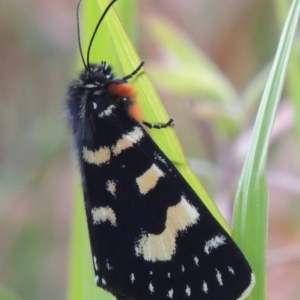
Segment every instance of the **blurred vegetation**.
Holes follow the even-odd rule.
[[[68,279],[69,244],[71,215],[73,208],[74,164],[70,152],[71,139],[63,115],[63,101],[67,84],[78,68],[74,63],[78,54],[74,1],[42,1],[32,0],[24,2],[13,0],[0,3],[0,39],[1,43],[0,94],[1,107],[0,112],[0,226],[0,280],[6,291],[0,287],[0,299],[17,299],[17,295],[22,299],[65,299]],[[139,0],[137,12],[137,24],[132,33],[141,57],[147,61],[146,70],[156,85],[170,115],[176,118],[176,131],[191,165],[203,185],[230,223],[233,201],[246,152],[249,146],[255,116],[277,46],[279,37],[290,1],[246,0],[210,1],[206,0],[190,1],[188,5],[185,1],[157,0],[150,1]],[[300,293],[299,173],[299,140],[296,136],[294,129],[300,118],[295,113],[299,100],[297,75],[299,34],[295,44],[292,69],[289,74],[288,86],[279,107],[272,136],[267,168],[267,176],[270,196],[268,294],[270,299],[299,299]],[[173,42],[163,37],[170,32],[177,33]],[[210,74],[201,72],[207,65],[215,71]],[[101,59],[103,53],[97,53]]]

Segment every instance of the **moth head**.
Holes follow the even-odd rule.
[[[101,64],[92,64],[86,67],[80,76],[80,80],[82,81],[82,86],[88,85],[87,87],[88,89],[90,84],[91,85],[95,85],[95,88],[105,88],[105,84],[107,84],[107,83],[115,78],[115,74],[113,72],[112,67],[108,64],[102,60]],[[90,86],[91,89],[93,87],[91,86]]]

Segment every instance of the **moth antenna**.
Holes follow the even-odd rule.
[[[138,67],[131,73],[122,78],[123,81],[128,81],[126,80],[130,79],[139,72],[145,63],[145,61],[142,61]]]
[[[99,27],[107,13],[112,6],[117,0],[114,0],[110,2],[110,3],[106,8],[100,18],[96,26],[92,36],[88,47],[87,56],[87,64],[89,67],[90,61],[90,57],[91,47],[93,43],[95,37]]]
[[[79,0],[77,4],[77,11],[76,15],[77,21],[77,32],[78,42],[80,54],[83,64],[85,68],[86,69],[87,69],[87,65],[85,61],[82,49],[80,33],[80,29],[79,14],[80,5],[82,1],[83,0]]]

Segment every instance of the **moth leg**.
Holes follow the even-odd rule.
[[[151,129],[153,128],[157,129],[161,129],[169,127],[173,127],[175,124],[174,125],[174,120],[175,119],[171,118],[170,119],[168,122],[164,123],[154,124],[144,121],[143,122],[144,125]]]

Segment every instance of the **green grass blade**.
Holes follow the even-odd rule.
[[[224,228],[229,232],[229,227],[215,206],[206,193],[187,163],[175,133],[173,129],[170,128],[158,131],[156,130],[151,130],[150,133],[152,137],[164,152],[176,165],[181,173],[186,179]],[[114,50],[118,57],[122,67],[124,74],[128,74],[137,68],[141,61],[126,34],[116,14],[112,10],[106,17],[105,23],[109,32],[114,46]],[[166,122],[169,118],[153,86],[145,72],[140,72],[140,74],[131,81],[135,87],[138,93],[138,98],[143,110],[146,121],[155,123],[160,122]],[[108,0],[99,1],[99,5],[102,11],[106,7],[109,2]]]
[[[257,282],[256,286],[252,294],[251,299],[266,299],[266,254],[267,248],[268,194],[266,182],[265,171],[267,156],[268,144],[276,111],[280,98],[283,86],[288,63],[291,52],[293,40],[300,9],[300,0],[294,0],[285,23],[271,72],[262,98],[255,125],[251,145],[244,165],[236,198],[236,203],[234,213],[233,232],[233,236],[248,258],[254,270],[256,276]]]
[[[139,28],[137,25],[137,19],[138,1],[136,0],[125,0],[127,1],[122,0],[124,1],[119,1],[117,5],[116,6],[116,10],[119,17],[127,33],[134,45],[137,45],[139,36],[138,37]]]
[[[299,50],[297,46],[293,47],[287,77],[287,92],[289,97],[292,101],[294,107],[295,117],[295,129],[298,146],[300,148],[300,83],[299,85],[300,79],[300,59]],[[291,0],[276,0],[275,3],[278,18],[278,22],[280,25],[284,23],[284,18],[288,9]],[[296,41],[299,43],[299,36]],[[299,161],[297,166],[299,169]]]

